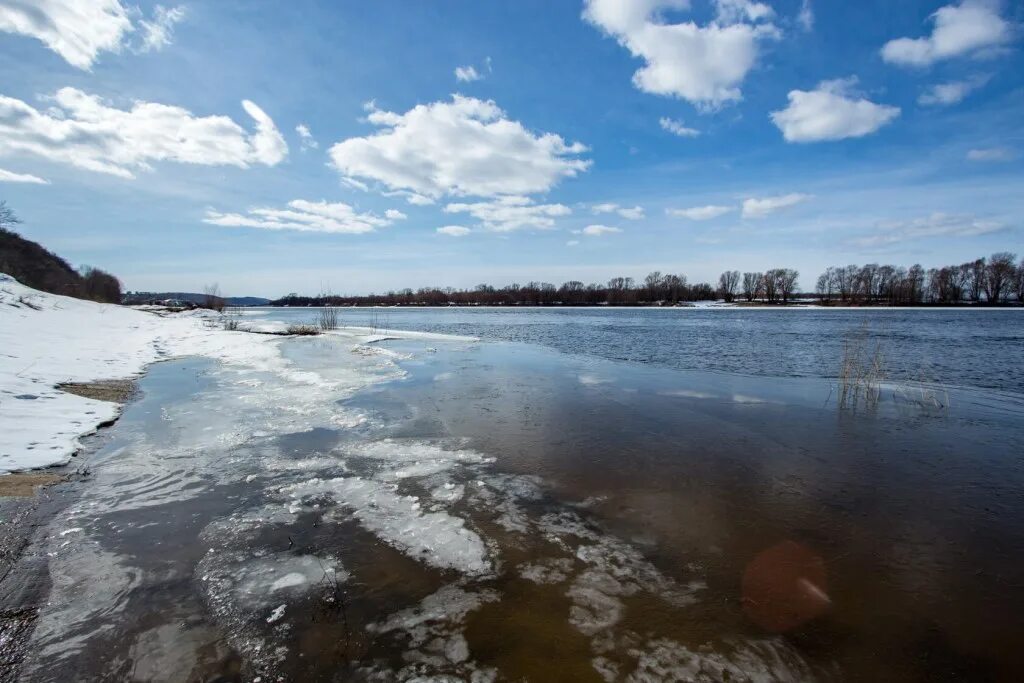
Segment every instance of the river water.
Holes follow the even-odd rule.
[[[49,558],[50,599],[38,617],[23,681],[111,680],[168,681],[528,680],[533,681],[852,681],[1019,680],[1024,606],[1024,397],[1020,393],[1020,329],[1014,312],[871,312],[867,324],[849,312],[648,311],[456,311],[382,314],[345,310],[346,323],[476,335],[484,341],[413,335],[367,344],[340,335],[277,340],[286,370],[240,367],[187,358],[153,365],[141,383],[143,395],[85,456],[89,478],[64,490],[69,504],[35,540]],[[843,334],[821,328],[823,318],[885,342],[889,378],[878,403],[840,406],[832,379]],[[899,374],[915,378],[923,355],[943,388],[900,385]],[[251,315],[297,321],[309,311]],[[769,358],[787,359],[773,373]],[[963,357],[988,359],[983,369]]]

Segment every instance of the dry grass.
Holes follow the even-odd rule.
[[[867,338],[867,330],[862,330],[850,336],[844,341],[838,387],[840,407],[855,409],[862,406],[872,408],[877,405],[881,396],[881,386],[885,376],[881,345],[877,342],[872,346]]]
[[[320,329],[314,325],[298,324],[292,324],[287,329],[287,334],[301,336],[315,336],[320,334]]]
[[[121,403],[125,403],[137,393],[138,389],[134,380],[128,379],[124,380],[101,380],[84,383],[58,383],[57,388],[65,392],[92,399]]]
[[[883,397],[883,391],[887,394],[891,390],[891,398],[896,403],[908,404],[923,410],[931,411],[948,409],[950,402],[948,391],[932,378],[926,377],[923,371],[917,379],[889,380],[886,375],[883,350],[880,342],[871,342],[868,328],[864,327],[848,335],[844,342],[837,387],[840,408],[853,409],[864,408],[875,409]]]

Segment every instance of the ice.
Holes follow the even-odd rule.
[[[281,492],[296,501],[309,501],[314,504],[318,497],[329,496],[337,503],[348,509],[361,525],[397,549],[429,565],[443,569],[453,569],[469,575],[489,573],[491,566],[484,543],[476,533],[466,528],[464,520],[444,512],[424,512],[417,497],[399,495],[391,485],[359,477],[325,479],[314,479],[283,488]]]
[[[313,369],[298,366],[282,354],[282,344],[290,338],[221,329],[222,315],[211,311],[192,311],[174,314],[93,302],[40,292],[24,286],[9,276],[0,275],[0,439],[0,473],[64,464],[80,447],[79,439],[118,417],[120,407],[115,403],[84,398],[56,389],[57,383],[132,378],[154,361],[183,356],[204,356],[219,361],[237,372],[238,403],[273,408],[284,413],[284,419],[275,422],[282,429],[299,424],[326,424],[346,428],[362,424],[363,418],[338,410],[327,416],[324,408],[366,386],[403,376],[393,361],[401,356],[378,348],[362,363],[323,363]],[[383,332],[351,328],[330,334],[326,343],[345,339],[362,346],[389,338],[450,339],[443,335],[389,331]],[[217,434],[229,445],[232,433],[216,427]]]
[[[458,586],[447,585],[423,599],[417,606],[396,613],[380,622],[368,625],[367,630],[379,634],[397,633],[408,635],[408,646],[403,656],[410,665],[388,680],[421,680],[426,681],[449,680],[494,681],[496,671],[480,668],[470,660],[471,652],[462,630],[466,616],[486,603],[497,601],[500,596],[496,591],[488,589],[472,592]]]
[[[649,642],[644,648],[631,649],[630,654],[637,658],[636,669],[624,679],[629,683],[660,683],[667,680],[690,681],[697,683],[717,683],[724,680],[745,681],[751,683],[765,683],[811,681],[817,679],[801,658],[780,640],[765,640],[734,644],[730,653],[695,651],[669,639],[659,639]]]

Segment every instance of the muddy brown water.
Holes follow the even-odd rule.
[[[65,507],[33,540],[36,556],[47,558],[51,587],[20,669],[20,681],[406,680],[429,676],[469,680],[821,680],[854,681],[1018,680],[1017,649],[1024,636],[1024,474],[1020,450],[1024,401],[1009,393],[956,391],[949,409],[936,410],[894,398],[867,412],[838,409],[826,381],[687,372],[575,357],[527,345],[392,341],[379,346],[399,356],[358,356],[330,340],[285,341],[284,355],[295,366],[336,378],[372,377],[357,390],[321,395],[312,387],[296,394],[276,377],[189,359],[154,365],[140,382],[142,393],[87,457],[90,479],[71,486]],[[767,561],[769,573],[749,579]]]

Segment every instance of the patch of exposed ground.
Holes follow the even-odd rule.
[[[64,383],[57,385],[57,388],[65,392],[91,399],[122,403],[129,401],[138,391],[137,385],[134,380],[126,379],[124,380],[102,380],[84,383]]]
[[[34,495],[38,487],[47,486],[62,480],[62,476],[54,474],[21,473],[0,476],[0,497],[29,497]]]

